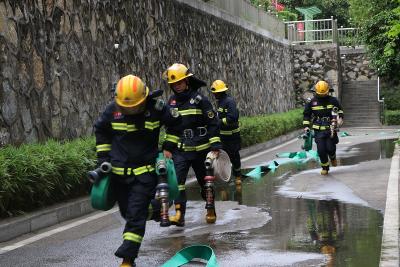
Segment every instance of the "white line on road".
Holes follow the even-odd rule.
[[[0,255],[16,249],[29,244],[50,236],[64,231],[69,229],[94,220],[98,219],[118,211],[117,207],[110,210],[93,215],[84,219],[79,220],[63,226],[54,229],[31,237],[21,241],[14,243],[14,244],[3,247],[0,248]]]
[[[288,145],[294,142],[300,140],[297,138],[294,139],[277,146],[271,148],[267,150],[262,151],[247,157],[241,159],[242,162],[247,161],[251,159],[259,156],[270,152],[272,151]]]
[[[390,172],[387,189],[387,194],[384,218],[384,222],[383,229],[381,251],[380,267],[399,267],[399,197],[398,193],[399,179],[399,162],[400,158],[398,145],[396,145],[394,154],[392,158]]]

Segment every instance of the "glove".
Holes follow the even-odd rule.
[[[170,159],[172,159],[172,153],[171,152],[167,150],[163,150],[164,157]]]
[[[211,149],[212,154],[216,157],[214,158],[218,158],[220,153],[220,150],[218,149]]]
[[[343,124],[343,118],[341,118],[339,117],[337,121],[338,128],[339,126],[340,128]]]

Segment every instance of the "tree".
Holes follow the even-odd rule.
[[[393,0],[349,0],[350,7],[349,10],[350,17],[352,18],[353,23],[357,26],[361,26],[368,20],[380,12],[384,10],[391,10],[393,7]]]
[[[365,26],[362,33],[370,55],[372,64],[378,71],[381,76],[386,76],[397,81],[400,81],[400,71],[399,73],[400,65],[400,6],[398,5],[397,7],[391,10],[385,10],[380,12],[370,19],[365,21]],[[400,0],[398,0],[399,4],[400,4]]]
[[[332,16],[338,20],[338,24],[342,26],[349,26],[349,14],[348,10],[349,8],[349,4],[347,0],[280,0],[279,2],[283,4],[292,12],[299,13],[294,9],[297,7],[303,7],[316,6],[323,12],[315,17],[318,19],[324,19],[329,18]]]

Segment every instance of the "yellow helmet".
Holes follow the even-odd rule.
[[[193,75],[185,65],[179,63],[175,63],[167,69],[163,74],[163,79],[167,80],[168,84],[175,83],[188,77]]]
[[[149,88],[144,85],[143,81],[139,77],[132,75],[127,75],[119,80],[116,87],[115,94],[115,100],[118,105],[122,107],[134,107],[140,105],[147,97],[149,93]]]
[[[228,90],[228,88],[225,83],[221,80],[216,80],[212,83],[211,88],[211,92],[214,93],[218,93],[223,92]]]
[[[315,91],[317,95],[323,96],[328,95],[329,91],[329,86],[327,82],[325,81],[319,81],[315,86]]]

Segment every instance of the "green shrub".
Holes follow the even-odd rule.
[[[385,124],[390,125],[400,125],[400,110],[386,110],[385,113]]]
[[[19,147],[8,146],[0,150],[0,217],[5,217],[20,213],[68,199],[86,194],[89,187],[86,177],[86,172],[95,166],[95,144],[93,136],[92,138],[80,139],[68,142],[62,143],[52,140],[50,140],[44,144],[25,144]]]
[[[296,109],[288,112],[269,115],[262,115],[250,117],[243,117],[240,119],[240,123],[242,142],[242,147],[246,147],[252,145],[264,142],[302,127],[302,109]]]
[[[384,88],[382,91],[382,97],[384,97],[385,104],[385,108],[388,110],[400,110],[400,88],[398,87],[394,87],[392,88]]]
[[[281,11],[276,14],[278,14],[278,18],[282,20],[289,21],[296,21],[297,19],[297,14],[293,13],[289,11],[283,10],[285,11]]]

